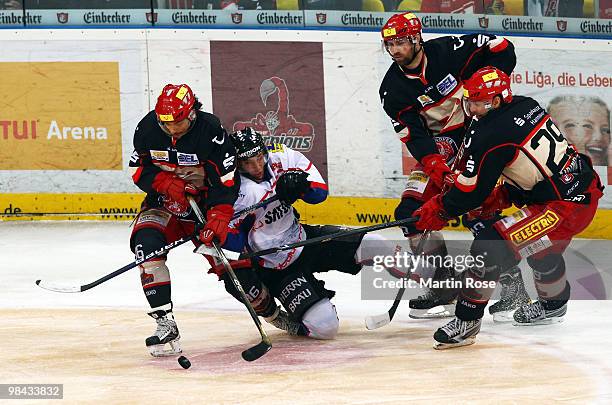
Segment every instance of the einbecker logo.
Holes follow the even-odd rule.
[[[558,31],[563,32],[565,32],[567,28],[567,21],[563,20],[557,20],[556,23]]]
[[[316,15],[317,23],[321,24],[325,24],[327,19],[327,14],[325,13],[317,13]]]
[[[158,13],[153,13],[149,12],[147,13],[146,14],[146,18],[147,22],[152,23],[156,23],[158,19]]]
[[[487,17],[479,17],[478,22],[479,20],[479,26],[484,29],[488,28],[489,24],[489,18]]]
[[[240,24],[242,21],[242,14],[240,13],[233,13],[231,14],[232,22],[236,24]]]
[[[68,22],[69,18],[69,14],[65,12],[61,12],[56,14],[58,22],[61,24],[65,24]]]

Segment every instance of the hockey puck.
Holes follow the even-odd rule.
[[[189,360],[184,356],[180,356],[178,359],[178,362],[182,368],[187,369],[191,367],[191,364]]]

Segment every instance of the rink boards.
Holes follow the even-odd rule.
[[[0,194],[0,220],[131,220],[138,212],[144,194],[130,193],[35,194],[28,193],[24,194]],[[352,226],[365,226],[394,220],[393,212],[400,200],[387,198],[345,197],[329,197],[324,203],[316,205],[307,204],[300,201],[295,204],[304,223],[313,224],[336,224]],[[591,225],[578,237],[586,238],[611,239],[612,210],[599,209]],[[463,227],[458,220],[453,220],[446,230],[459,230]]]

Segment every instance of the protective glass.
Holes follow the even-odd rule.
[[[411,43],[416,43],[416,38],[409,36],[405,36],[407,37],[402,37],[386,40],[383,41],[383,45],[385,49],[385,50],[389,51],[389,49],[393,46],[402,46]]]
[[[462,101],[463,111],[467,117],[481,116],[487,113],[492,107],[491,100],[470,100],[463,96]],[[471,112],[474,111],[474,113]]]

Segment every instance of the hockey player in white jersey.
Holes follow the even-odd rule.
[[[320,339],[333,339],[337,334],[339,322],[334,305],[330,301],[335,293],[325,288],[324,282],[315,278],[315,273],[335,270],[355,275],[361,270],[366,250],[366,241],[371,241],[378,247],[383,245],[388,248],[387,255],[394,251],[395,245],[384,241],[381,236],[374,234],[353,236],[266,255],[252,261],[244,260],[231,263],[249,299],[257,313],[273,325],[290,333]],[[312,226],[299,224],[299,213],[291,206],[298,198],[310,204],[322,203],[327,197],[328,190],[323,178],[314,165],[301,153],[279,144],[266,147],[262,136],[249,127],[230,135],[237,152],[241,184],[239,196],[233,208],[237,211],[276,195],[279,199],[264,207],[232,221],[224,248],[238,252],[267,249],[337,232],[344,229],[336,226]],[[232,283],[224,273],[221,265],[212,268],[225,283],[226,288],[235,298],[240,299]],[[275,298],[279,300],[286,312],[277,307]]]

